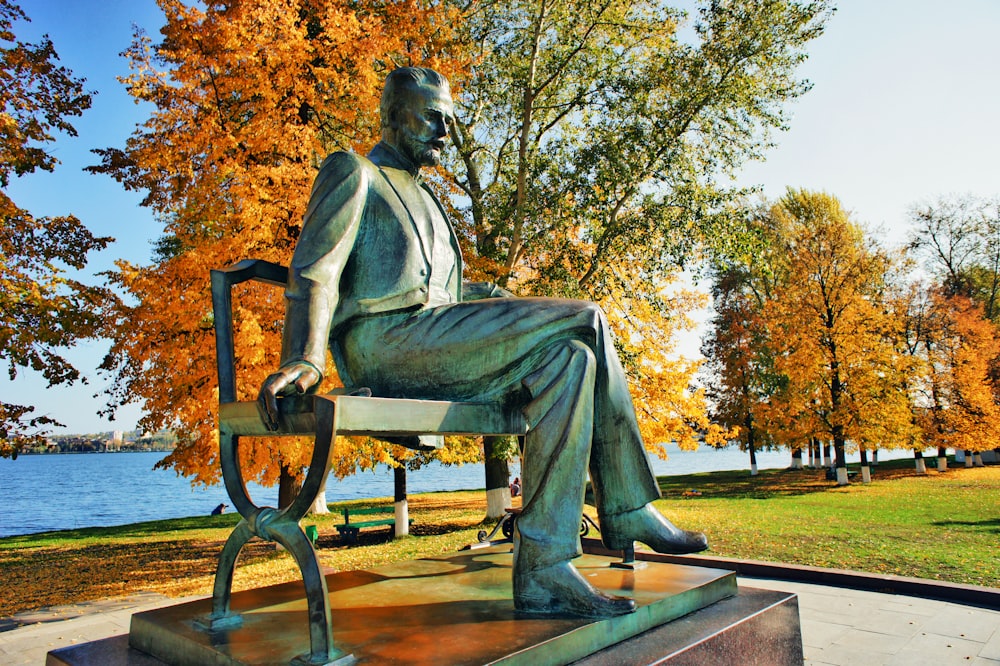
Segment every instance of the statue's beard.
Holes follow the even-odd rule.
[[[440,165],[440,154],[444,147],[444,141],[437,139],[426,141],[414,135],[410,130],[402,128],[402,153],[418,167],[430,167]]]

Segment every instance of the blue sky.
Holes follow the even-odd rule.
[[[767,197],[779,197],[788,186],[820,190],[837,195],[858,221],[876,229],[887,244],[905,241],[907,212],[913,205],[952,193],[970,193],[980,196],[1000,195],[1000,12],[999,0],[842,0],[824,35],[810,46],[810,58],[799,70],[815,87],[791,107],[791,130],[776,136],[779,145],[764,162],[746,166],[739,182],[761,185]],[[117,55],[129,45],[134,23],[156,37],[163,17],[152,0],[22,0],[21,6],[33,21],[19,29],[19,38],[33,41],[46,32],[53,40],[62,63],[87,80],[87,88],[96,92],[93,107],[75,123],[80,137],[60,139],[52,151],[61,161],[54,174],[36,174],[17,180],[9,190],[15,201],[38,215],[76,214],[93,232],[118,239],[111,248],[95,256],[88,271],[106,270],[117,257],[144,264],[159,230],[149,213],[138,206],[139,196],[126,192],[110,178],[85,174],[82,169],[96,161],[92,148],[119,147],[148,111],[134,104],[114,77],[127,73],[127,63]],[[96,415],[104,401],[91,397],[107,384],[95,372],[107,345],[94,341],[67,354],[90,379],[89,385],[47,389],[40,378],[22,371],[14,381],[0,378],[0,394],[5,401],[30,403],[66,424],[65,432],[81,433],[133,428],[139,416],[138,408],[123,409],[113,424]]]

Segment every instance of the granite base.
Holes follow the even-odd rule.
[[[390,565],[369,570],[331,574],[327,578],[333,614],[335,646],[361,663],[434,664],[567,664],[581,659],[582,663],[670,663],[661,660],[706,650],[744,650],[755,645],[777,657],[775,644],[785,645],[781,654],[798,652],[798,659],[732,663],[801,663],[801,644],[795,595],[785,595],[780,604],[761,596],[782,594],[753,591],[738,596],[734,574],[720,570],[655,563],[636,572],[611,568],[612,558],[588,554],[575,562],[585,577],[602,590],[635,598],[639,611],[616,619],[590,620],[564,616],[535,616],[516,613],[510,598],[510,547],[506,546]],[[204,632],[196,628],[197,619],[208,614],[210,599],[135,614],[129,636],[53,651],[48,658],[49,665],[102,664],[140,666],[164,664],[288,664],[308,646],[308,627],[301,583],[291,583],[233,594],[233,609],[243,616],[243,627],[228,631]],[[685,645],[670,643],[667,638],[684,635]],[[694,625],[680,617],[704,614]],[[644,662],[643,645],[657,653]],[[698,626],[709,634],[697,636],[688,626]],[[777,634],[778,627],[795,628]],[[779,623],[765,620],[781,616]],[[726,663],[711,658],[707,663]]]

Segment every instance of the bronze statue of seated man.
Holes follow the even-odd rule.
[[[524,612],[559,612],[598,617],[634,612],[633,600],[607,595],[587,583],[570,561],[581,554],[578,532],[588,471],[593,484],[603,540],[608,548],[622,550],[639,541],[662,553],[692,553],[708,547],[704,534],[678,529],[650,504],[661,496],[644,449],[628,387],[603,311],[593,303],[569,299],[517,298],[492,285],[462,283],[462,259],[456,235],[440,202],[420,178],[420,167],[438,165],[454,110],[447,80],[432,70],[404,67],[389,74],[380,104],[382,139],[366,157],[342,151],[328,156],[318,173],[290,268],[281,368],[266,379],[259,396],[260,409],[272,428],[277,424],[276,396],[313,391],[321,381],[329,347],[345,386],[370,388],[374,396],[457,401],[495,400],[522,409],[529,425],[524,444],[522,484],[523,510],[515,526],[513,584],[515,608]]]

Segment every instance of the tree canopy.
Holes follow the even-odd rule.
[[[914,207],[910,213],[912,232],[911,246],[927,260],[928,267],[938,278],[948,293],[964,295],[980,303],[987,318],[1000,324],[1000,224],[1000,198],[989,199],[955,195],[941,198],[934,202]]]
[[[311,185],[321,160],[332,150],[369,148],[377,137],[379,96],[385,73],[399,65],[419,62],[452,74],[454,59],[441,59],[449,46],[448,12],[419,1],[361,3],[332,0],[226,0],[187,5],[177,0],[158,0],[167,20],[158,43],[139,30],[127,53],[133,72],[123,80],[132,96],[153,106],[151,117],[132,134],[125,147],[100,150],[101,164],[91,170],[116,177],[126,188],[146,194],[143,203],[154,211],[165,228],[149,266],[119,262],[110,279],[124,297],[105,312],[114,344],[102,367],[115,378],[109,408],[135,400],[144,406],[144,430],[173,429],[179,445],[164,463],[202,483],[217,480],[216,385],[209,270],[251,257],[287,264],[297,238]],[[283,301],[280,289],[248,285],[233,296],[239,400],[253,399],[265,376],[279,365]],[[247,477],[272,485],[284,470],[293,474],[309,461],[301,443],[250,440],[240,449]],[[390,455],[380,447],[338,446],[338,465],[386,463]]]
[[[91,107],[91,96],[84,88],[84,80],[75,78],[69,70],[59,65],[54,45],[46,36],[37,45],[16,39],[16,22],[29,20],[19,6],[9,0],[0,0],[0,220],[0,356],[12,381],[23,368],[40,373],[50,385],[86,380],[62,354],[64,349],[103,333],[103,323],[97,310],[110,294],[105,288],[88,285],[73,276],[70,269],[84,269],[89,253],[105,248],[112,238],[94,236],[75,216],[37,217],[11,199],[7,191],[13,177],[23,177],[39,170],[52,171],[59,161],[48,149],[58,134],[77,136],[71,120]],[[48,426],[61,425],[48,415],[32,416],[37,406],[17,404],[0,399],[0,457],[15,456],[22,447],[41,438]]]
[[[763,156],[774,131],[786,127],[785,105],[809,89],[809,83],[796,78],[796,67],[806,56],[805,45],[822,32],[831,10],[826,2],[700,2],[690,36],[678,32],[689,16],[665,2],[620,0],[520,0],[474,3],[460,26],[461,38],[475,49],[476,59],[458,100],[455,139],[458,156],[451,172],[466,204],[460,210],[472,249],[471,269],[521,294],[581,297],[601,302],[615,327],[642,421],[653,441],[691,443],[708,428],[702,393],[690,390],[698,364],[676,362],[673,347],[693,298],[664,298],[663,285],[679,283],[681,269],[705,252],[738,253],[746,239],[740,218],[731,212],[736,193],[722,183],[746,161]]]
[[[844,448],[848,441],[863,449],[913,445],[919,436],[913,422],[909,392],[910,360],[899,348],[904,318],[891,307],[890,285],[900,258],[878,248],[848,216],[836,198],[826,194],[790,189],[786,196],[757,215],[764,250],[749,267],[730,266],[723,271],[720,285],[726,287],[711,344],[705,345],[724,378],[718,393],[722,412],[735,425],[762,424],[762,432],[794,447],[804,447],[813,437],[834,444],[840,468],[845,466]],[[734,353],[729,341],[737,341],[746,353]]]
[[[233,0],[187,5],[179,0],[158,0],[167,20],[158,43],[140,31],[128,52],[133,72],[123,79],[135,99],[153,104],[154,112],[122,148],[106,148],[93,172],[109,174],[140,193],[165,226],[150,266],[119,263],[110,280],[124,297],[104,312],[109,321],[128,322],[112,330],[113,345],[103,367],[115,380],[108,409],[136,400],[146,408],[142,428],[176,430],[179,446],[165,463],[203,483],[216,479],[215,386],[208,270],[249,256],[286,263],[296,240],[311,181],[322,158],[333,149],[367,150],[376,139],[378,94],[386,72],[400,64],[433,66],[452,80],[458,103],[455,174],[438,173],[437,184],[457,189],[459,225],[472,277],[491,278],[520,292],[592,298],[611,313],[648,437],[692,443],[698,433],[714,430],[706,418],[702,393],[690,387],[696,365],[677,360],[673,341],[696,297],[678,289],[678,268],[706,247],[727,250],[740,244],[725,205],[732,193],[717,181],[767,149],[770,131],[784,127],[783,105],[809,88],[793,74],[808,41],[820,33],[830,12],[827,2],[705,2],[695,23],[692,44],[678,38],[676,29],[682,13],[659,2],[573,1],[434,3],[417,0],[390,3],[335,0]],[[236,296],[235,325],[240,399],[253,398],[263,378],[279,364],[281,295],[277,290],[245,286]],[[273,443],[262,440],[243,447],[244,462],[251,477],[266,484],[306,462],[301,446],[282,441],[278,459],[272,459]],[[339,470],[390,461],[391,451],[373,444],[337,448]]]

